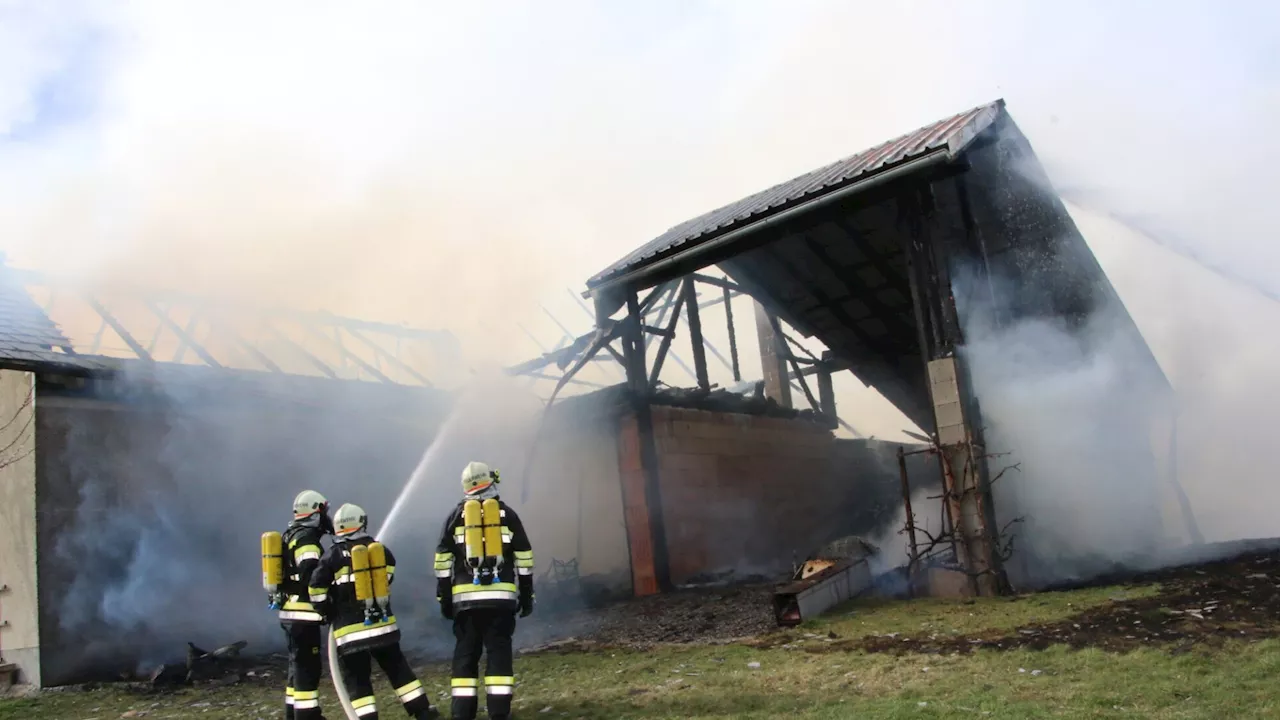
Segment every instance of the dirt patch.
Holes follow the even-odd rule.
[[[1181,653],[1196,647],[1214,647],[1229,639],[1253,640],[1280,637],[1280,553],[1255,554],[1215,563],[1145,575],[1131,581],[1130,585],[1161,583],[1162,589],[1158,595],[1125,600],[1122,587],[1113,601],[1058,622],[1026,625],[1011,632],[962,635],[881,635],[810,646],[805,649],[823,653],[838,649],[899,653],[963,654],[978,649],[1043,649],[1056,643],[1076,648],[1093,647],[1119,652],[1158,645]]]

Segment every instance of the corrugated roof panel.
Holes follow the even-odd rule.
[[[1004,107],[1001,99],[939,121],[865,151],[840,160],[675,226],[590,279],[587,284],[592,287],[627,271],[646,264],[652,259],[669,254],[686,245],[769,215],[782,208],[818,196],[878,171],[891,168],[927,153],[944,149],[953,160],[984,130],[991,125]]]

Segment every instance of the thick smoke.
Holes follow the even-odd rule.
[[[963,352],[974,394],[979,398],[991,475],[1005,474],[992,487],[1000,526],[1008,526],[1017,551],[1009,572],[1016,581],[1035,583],[1089,576],[1112,568],[1116,562],[1153,555],[1163,543],[1160,498],[1169,496],[1170,477],[1159,477],[1156,455],[1155,429],[1172,415],[1172,398],[1153,359],[1145,356],[1121,305],[1108,302],[1074,327],[1062,319],[1027,318],[1001,324],[996,318],[1018,317],[1009,307],[993,307],[989,298],[1016,298],[1018,291],[1015,280],[993,276],[990,288],[976,274],[960,273],[953,277],[966,340]],[[980,292],[969,292],[976,283],[984,285]]]
[[[1275,8],[1097,3],[785,3],[505,4],[498,10],[389,2],[352,12],[332,3],[127,3],[0,3],[0,231],[16,264],[75,273],[97,283],[215,292],[251,305],[284,305],[455,330],[476,366],[518,362],[536,351],[513,327],[526,320],[551,344],[560,331],[536,310],[543,293],[559,295],[561,318],[580,313],[561,292],[676,222],[940,117],[1001,95],[1050,168],[1170,221],[1224,262],[1275,269],[1276,204],[1268,200],[1275,157]],[[444,418],[440,407],[399,411],[407,423],[353,398],[286,402],[296,410],[263,417],[260,408],[313,393],[275,387],[271,400],[211,411],[209,394],[193,397],[185,380],[164,382],[162,409],[119,427],[67,427],[66,502],[83,531],[42,546],[88,564],[61,605],[71,638],[102,620],[116,623],[100,642],[140,645],[157,657],[179,642],[273,637],[272,620],[240,610],[260,602],[255,571],[229,579],[209,569],[253,565],[258,532],[279,525],[297,488],[313,484],[336,502],[357,495],[376,518],[386,514]],[[1000,371],[1016,380],[983,396],[991,437],[1025,467],[1002,482],[1002,502],[1028,517],[1020,535],[1060,573],[1085,573],[1156,541],[1126,528],[1133,494],[1164,481],[1132,454],[1129,417],[1150,409],[1123,380],[1127,349],[1114,350],[1104,314],[1085,329],[1032,324],[973,334],[974,382],[986,388]],[[1276,308],[1207,282],[1193,269],[1173,270],[1149,245],[1099,223],[1085,232],[1179,391],[1181,474],[1207,537],[1274,534],[1277,491],[1263,457],[1278,387],[1267,381],[1278,349],[1265,328]],[[909,423],[847,375],[836,386],[845,417],[868,433],[889,437]],[[463,450],[443,451],[413,507],[446,504]],[[426,555],[439,521],[407,515],[390,539],[403,557]],[[509,472],[524,452],[504,438],[474,449]],[[130,446],[135,467],[115,468],[105,451]],[[550,508],[536,531],[558,537],[563,518]],[[485,423],[505,408],[497,401],[481,405]],[[156,592],[182,597],[183,604],[157,604]],[[554,477],[536,497],[556,497]]]

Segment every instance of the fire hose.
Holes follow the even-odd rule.
[[[328,657],[331,677],[337,695],[347,720],[359,720],[350,700],[345,684],[341,679],[337,649],[336,637],[331,628],[328,634]]]

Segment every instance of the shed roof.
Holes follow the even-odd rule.
[[[1004,108],[1004,101],[999,99],[938,121],[864,151],[852,155],[677,225],[589,279],[586,286],[593,288],[633,271],[795,206],[860,182],[928,155],[943,153],[951,160],[962,153],[975,138],[994,122]]]

